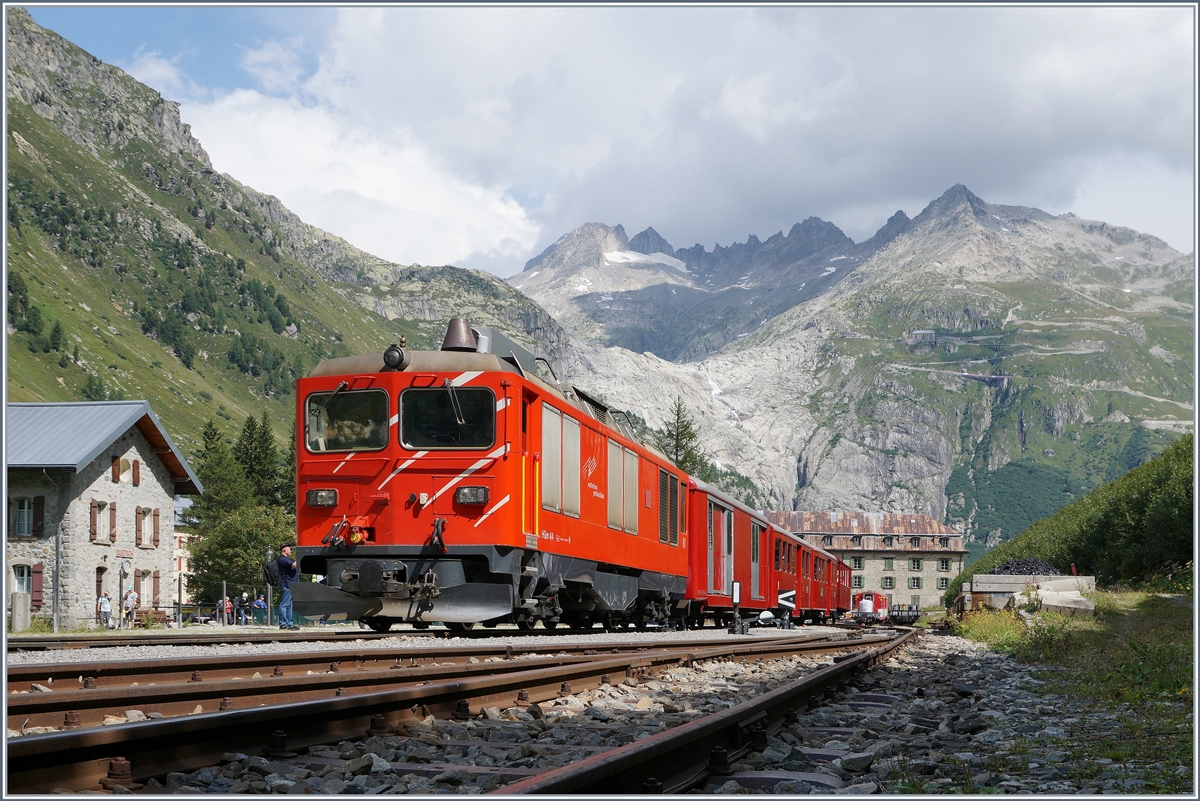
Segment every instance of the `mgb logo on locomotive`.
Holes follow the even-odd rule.
[[[795,600],[795,590],[782,592],[778,595],[778,601],[780,605],[792,609],[796,609]]]

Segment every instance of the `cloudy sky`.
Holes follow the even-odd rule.
[[[1195,216],[1195,9],[1130,7],[894,8],[336,8],[30,7],[34,19],[177,101],[218,170],[279,198],[302,218],[390,261],[475,267],[509,276],[556,238],[584,222],[622,223],[630,236],[651,225],[676,248],[764,238],[812,215],[834,222],[856,241],[869,237],[898,208],[912,216],[956,182],[988,201],[1067,212],[1155,234],[1183,253],[1193,250]]]

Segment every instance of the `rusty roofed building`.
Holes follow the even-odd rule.
[[[888,513],[786,511],[765,513],[771,522],[830,552],[851,566],[853,590],[874,590],[888,596],[890,603],[927,607],[941,604],[941,598],[951,579],[962,570],[967,551],[960,533],[926,515]]]

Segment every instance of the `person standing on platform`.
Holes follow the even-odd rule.
[[[281,553],[277,560],[279,565],[281,595],[279,607],[280,629],[299,630],[292,620],[292,598],[290,586],[299,580],[299,575],[295,563],[291,558],[291,547],[286,545],[281,548]]]

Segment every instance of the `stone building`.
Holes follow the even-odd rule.
[[[858,512],[820,512],[786,511],[765,513],[771,522],[806,539],[841,559],[851,567],[853,590],[873,590],[888,596],[889,603],[925,607],[942,605],[942,596],[950,581],[962,570],[967,552],[960,533],[926,515]]]
[[[142,611],[174,608],[178,576],[173,497],[180,493],[199,494],[203,487],[145,400],[87,403],[11,403],[7,405],[6,480],[7,511],[5,544],[7,592],[30,591],[34,617],[53,618],[56,575],[61,577],[57,599],[60,628],[70,628],[95,622],[97,597],[106,590],[112,596],[114,612],[126,586],[138,592]]]

